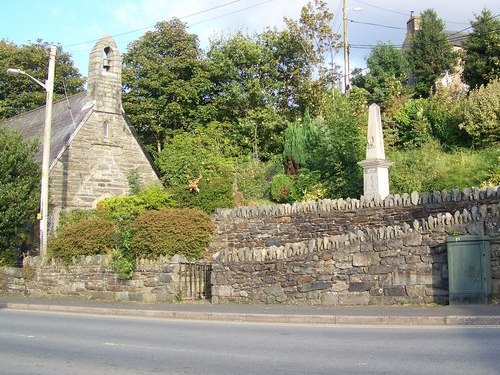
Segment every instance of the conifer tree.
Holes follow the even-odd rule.
[[[500,19],[494,17],[491,11],[484,9],[471,24],[473,29],[468,38],[464,40],[463,45],[466,52],[464,63],[464,79],[470,85],[471,89],[487,84],[492,80],[500,77]]]
[[[444,31],[444,22],[438,18],[436,12],[432,9],[428,9],[421,13],[421,29],[417,30],[411,39],[409,48],[407,52],[407,58],[410,65],[410,69],[412,77],[416,84],[416,93],[422,97],[427,97],[439,76],[447,71],[452,71],[457,61],[457,55],[453,50],[452,45]]]

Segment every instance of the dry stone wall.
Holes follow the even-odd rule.
[[[212,273],[212,299],[214,303],[241,302],[342,305],[447,302],[448,286],[446,238],[451,235],[485,235],[491,237],[493,288],[494,295],[500,296],[500,233],[499,214],[500,188],[468,189],[461,191],[390,196],[384,201],[343,200],[314,202],[302,204],[230,210],[222,210],[217,213],[218,232],[212,244],[216,259]]]
[[[89,256],[76,259],[69,265],[55,260],[45,261],[38,257],[25,257],[23,268],[6,268],[0,269],[0,288],[4,293],[25,295],[35,297],[74,297],[118,301],[131,301],[151,303],[175,301],[179,291],[179,261],[186,260],[181,257],[175,257],[171,259],[163,257],[153,261],[147,260],[139,260],[136,265],[136,271],[130,280],[119,279],[110,265],[110,256]]]

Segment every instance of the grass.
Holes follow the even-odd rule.
[[[394,163],[390,170],[391,192],[398,193],[417,191],[422,192],[426,191],[431,192],[437,190],[471,187],[495,186],[500,184],[500,147],[476,151],[469,149],[458,149],[448,152],[444,151],[437,142],[431,142],[420,148],[388,152],[388,159]]]

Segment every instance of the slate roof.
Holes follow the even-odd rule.
[[[95,101],[88,97],[86,92],[82,92],[55,102],[54,101],[52,109],[51,144],[50,155],[50,166],[65,148],[80,125],[90,114],[94,105]],[[38,139],[41,145],[43,141],[44,128],[45,122],[45,105],[38,108],[11,118],[2,123],[9,129],[16,130],[26,139],[34,140]],[[42,158],[42,146],[35,157],[37,161],[41,164]]]
[[[462,43],[467,37],[468,35],[469,34],[465,32],[448,30],[444,30],[444,32],[448,39],[451,43],[453,47],[457,47],[462,48]],[[405,36],[405,38],[403,42],[402,47],[403,50],[407,50],[409,48],[410,44],[411,34],[407,32]]]

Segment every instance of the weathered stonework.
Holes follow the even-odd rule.
[[[218,226],[210,248],[216,254],[211,270],[212,302],[353,305],[448,302],[448,276],[446,240],[448,236],[472,234],[490,237],[491,251],[492,295],[500,299],[500,189],[466,189],[462,192],[423,194],[414,193],[391,197],[383,201],[368,201],[344,200],[312,202],[301,204],[254,208],[242,208],[221,211],[213,218]],[[0,269],[0,290],[7,293],[37,296],[69,296],[89,298],[151,302],[170,302],[178,297],[184,283],[180,279],[179,265],[163,258],[156,261],[138,261],[136,272],[131,280],[119,280],[111,268],[107,257],[85,257],[67,265],[52,261],[44,263],[38,258],[26,258],[23,269]]]
[[[344,200],[309,202],[301,204],[254,208],[243,208],[219,211],[215,218],[219,228],[211,245],[216,261],[212,273],[212,297],[214,303],[241,302],[345,305],[446,302],[448,298],[448,283],[446,237],[452,234],[476,234],[491,237],[493,296],[500,296],[500,276],[499,257],[500,249],[499,188],[460,190],[459,191],[390,196],[383,201],[375,199],[370,201]]]
[[[92,109],[79,123],[62,153],[57,157],[50,170],[50,196],[51,228],[56,226],[61,211],[78,208],[95,208],[98,201],[106,197],[117,195],[124,195],[129,192],[128,175],[133,171],[137,172],[141,183],[157,182],[159,179],[126,118],[121,105],[121,56],[112,37],[104,37],[96,43],[89,57],[89,72],[87,98]]]
[[[179,282],[179,270],[180,264],[163,257],[155,261],[141,260],[137,262],[136,269],[132,279],[128,280],[119,279],[109,263],[111,258],[107,256],[89,256],[78,259],[67,265],[59,261],[52,260],[47,262],[38,257],[27,257],[24,261],[23,268],[6,268],[0,269],[0,279],[6,279],[4,285],[0,290],[8,294],[17,294],[35,297],[72,297],[116,301],[129,301],[150,303],[165,302],[174,302],[180,295]]]

